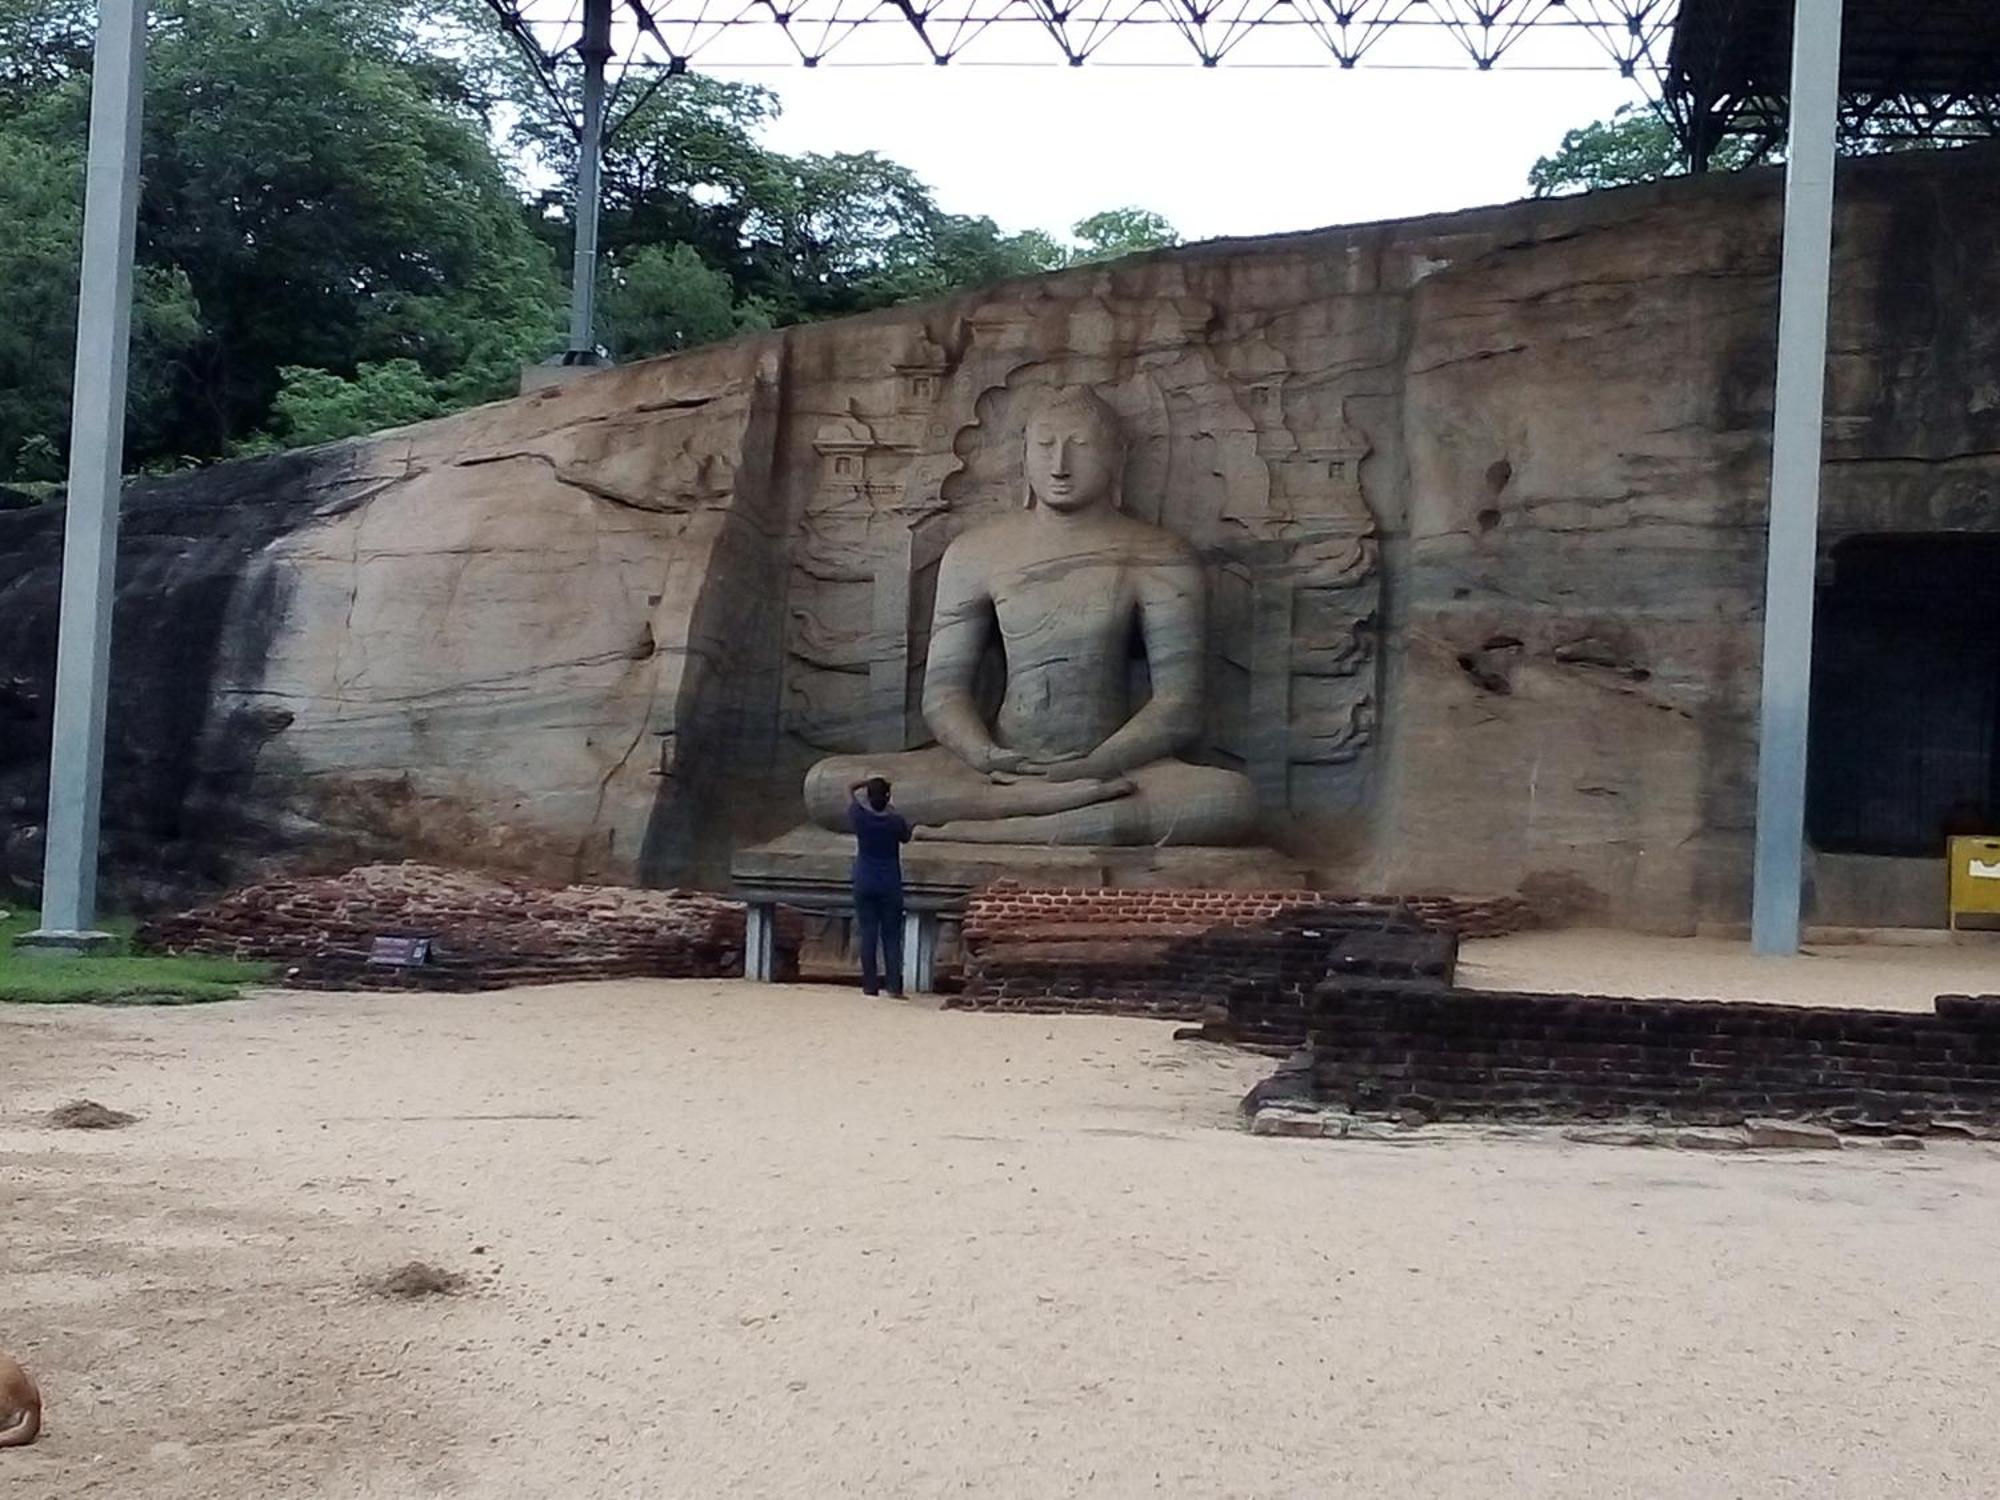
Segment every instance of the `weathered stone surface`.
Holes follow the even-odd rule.
[[[820,827],[845,832],[850,788],[863,777],[882,776],[895,783],[897,804],[927,838],[1029,846],[1227,846],[1243,842],[1255,822],[1255,793],[1241,772],[1183,761],[1202,733],[1207,589],[1200,558],[1180,537],[1131,513],[1122,486],[1128,449],[1117,414],[1087,387],[1042,395],[1021,417],[1026,502],[1020,510],[960,532],[940,558],[924,674],[923,717],[935,744],[923,749],[829,757],[807,775],[804,800]],[[1004,681],[997,709],[988,714],[974,696],[982,662],[995,655]]]
[[[1400,1126],[1379,1120],[1351,1119],[1344,1131],[1344,1138],[1375,1141],[1400,1142],[1410,1138],[1410,1132]]]
[[[1841,1148],[1841,1137],[1830,1128],[1801,1122],[1767,1119],[1751,1119],[1745,1122],[1744,1130],[1750,1146],[1761,1149],[1811,1149],[1836,1150]]]
[[[1255,1135],[1321,1138],[1330,1134],[1337,1137],[1345,1132],[1345,1117],[1324,1115],[1276,1107],[1266,1107],[1258,1111],[1251,1121],[1251,1133]]]
[[[1672,1139],[1674,1145],[1680,1149],[1716,1152],[1733,1152],[1747,1149],[1749,1144],[1744,1135],[1737,1131],[1714,1129],[1695,1129],[1678,1132]]]
[[[1580,1144],[1634,1147],[1649,1147],[1659,1145],[1671,1137],[1663,1137],[1660,1132],[1644,1128],[1592,1127],[1572,1127],[1562,1131],[1563,1138]]]
[[[1053,387],[1088,386],[1115,409],[1129,445],[1119,483],[1132,519],[1180,540],[1199,566],[1207,605],[1198,732],[1176,758],[1248,779],[1265,842],[1333,888],[1493,895],[1526,889],[1588,919],[1671,931],[1744,916],[1779,224],[1778,177],[1760,172],[1415,221],[1173,251],[618,370],[373,440],[132,487],[120,574],[107,847],[120,896],[139,902],[289,866],[411,855],[564,881],[723,881],[733,852],[799,824],[801,778],[819,760],[922,748],[924,680],[943,555],[961,535],[1021,512],[1024,414]],[[1823,533],[1999,532],[2000,151],[1976,150],[1852,163],[1841,178]],[[34,880],[46,764],[60,512],[0,510],[0,878]]]

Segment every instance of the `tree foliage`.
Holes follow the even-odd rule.
[[[1567,131],[1555,153],[1539,159],[1530,170],[1529,185],[1535,197],[1544,197],[1649,182],[1685,174],[1691,169],[1688,158],[1667,121],[1654,109],[1626,104],[1609,118]],[[1710,171],[1736,170],[1760,158],[1753,145],[1739,138],[1726,138],[1710,160]]]
[[[0,479],[49,480],[62,476],[67,437],[69,381],[73,359],[81,233],[82,155],[71,147],[53,146],[0,130],[0,305],[0,475]],[[176,363],[199,336],[199,314],[190,283],[176,268],[148,266],[136,277],[130,381],[135,447],[156,451],[172,439],[170,410]]]
[[[1105,260],[1178,245],[1181,240],[1172,225],[1161,215],[1147,210],[1127,207],[1099,212],[1076,223],[1071,231],[1081,245],[1074,258],[1081,262]]]
[[[565,194],[531,195],[517,162],[566,183],[576,147],[567,122],[500,37],[482,0],[152,0],[128,461],[135,467],[201,462],[256,446],[318,442],[424,418],[511,392],[521,364],[560,348],[570,232]],[[602,336],[621,360],[684,349],[754,328],[838,315],[1177,242],[1164,219],[1132,208],[1095,215],[1075,226],[1075,246],[1040,231],[1008,234],[987,217],[947,214],[912,171],[875,153],[783,155],[759,140],[778,104],[764,89],[688,74],[651,92],[612,138],[604,164]],[[64,468],[93,11],[89,0],[0,0],[0,481],[55,478]]]
[[[319,369],[341,379],[400,360],[420,368],[441,404],[503,394],[522,359],[553,346],[561,297],[552,262],[489,143],[485,119],[450,63],[414,45],[405,8],[388,0],[170,0],[153,6],[143,148],[137,374],[130,404],[130,456],[135,465],[223,456],[271,419],[288,369]],[[35,266],[0,279],[0,326],[28,327],[31,350],[0,419],[0,461],[23,473],[26,443],[42,469],[61,461],[75,302],[75,247],[88,102],[88,47],[61,46],[0,82],[0,190],[9,196],[7,251],[30,255]],[[0,34],[33,23],[64,37],[61,8],[4,0]]]
[[[287,446],[309,445],[421,421],[447,410],[433,378],[413,359],[397,358],[359,366],[350,378],[314,367],[288,366],[280,370],[281,384],[273,402],[272,434]]]
[[[705,264],[692,247],[681,243],[669,249],[659,245],[644,246],[615,269],[605,289],[601,305],[604,342],[614,359],[623,361],[670,353],[727,339],[739,332],[770,326],[768,315],[755,303],[738,303],[729,277]]]
[[[1042,230],[1007,234],[990,218],[942,211],[929,188],[906,167],[872,152],[789,156],[763,147],[758,133],[779,114],[776,96],[758,87],[692,74],[656,91],[622,120],[605,148],[601,237],[616,281],[635,255],[662,244],[690,246],[707,266],[729,278],[737,314],[787,324],[884,306],[1179,242],[1164,218],[1132,208],[1098,214],[1075,227],[1082,248],[1067,246]],[[523,141],[558,181],[574,173],[575,139],[546,97],[527,90],[517,96]]]

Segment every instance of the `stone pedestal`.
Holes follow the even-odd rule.
[[[1306,864],[1268,848],[1077,848],[992,845],[918,840],[904,849],[905,907],[905,979],[913,993],[933,992],[936,956],[943,927],[957,925],[972,892],[1004,879],[1035,887],[1105,888],[1311,889],[1314,873]],[[804,826],[767,843],[739,851],[731,865],[733,894],[749,906],[744,977],[758,981],[771,976],[768,946],[757,935],[772,931],[777,906],[845,914],[851,912],[852,837]]]
[[[33,958],[60,959],[104,954],[110,950],[115,940],[111,934],[99,931],[79,931],[38,929],[18,936],[13,945],[16,951]]]
[[[1001,845],[924,840],[921,836],[903,850],[906,902],[911,910],[940,909],[997,880],[1013,880],[1030,886],[1082,888],[1310,889],[1317,883],[1309,863],[1267,847],[1127,847],[1093,848]],[[854,839],[814,827],[800,827],[766,843],[739,850],[731,864],[732,886],[739,897],[750,900],[766,894],[782,902],[824,908],[827,902],[791,897],[836,896],[844,903],[850,886]]]

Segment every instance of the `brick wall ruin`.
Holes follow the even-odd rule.
[[[1484,935],[1513,930],[1526,922],[1526,905],[1513,897],[1477,902],[1435,897],[1400,902],[1382,898],[1342,898],[1317,892],[1160,889],[1028,889],[1001,882],[974,895],[968,903],[963,936],[963,986],[952,1003],[966,1008],[1125,1014],[1208,1020],[1232,1039],[1272,1046],[1302,1040],[1304,999],[1329,972],[1346,965],[1387,977],[1451,979],[1458,932],[1467,928]]]
[[[1364,1113],[1410,1110],[1432,1118],[1569,1118],[1654,1117],[1694,1124],[1735,1124],[1757,1114],[1823,1120],[1837,1128],[1922,1130],[1953,1122],[2000,1122],[2000,996],[1939,996],[1931,1013],[1572,995],[1479,992],[1411,982],[1353,979],[1324,981],[1306,1002],[1313,1096]]]

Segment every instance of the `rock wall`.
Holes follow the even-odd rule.
[[[411,856],[567,881],[722,883],[731,850],[799,822],[798,778],[822,754],[914,746],[931,586],[945,541],[1020,496],[1016,409],[1038,386],[1085,382],[1106,395],[1133,434],[1126,502],[1195,545],[1209,577],[1207,759],[1252,777],[1269,840],[1333,887],[1494,895],[1520,889],[1595,919],[1669,931],[1745,915],[1781,184],[1764,173],[1250,242],[1197,246],[648,363],[366,441],[134,486],[128,498],[116,644],[108,843],[120,895],[139,901],[273,871]],[[1828,432],[1826,541],[1863,531],[1999,531],[2000,152],[1969,151],[1856,163],[1842,177]],[[37,873],[60,514],[0,512],[0,875],[18,886]]]

